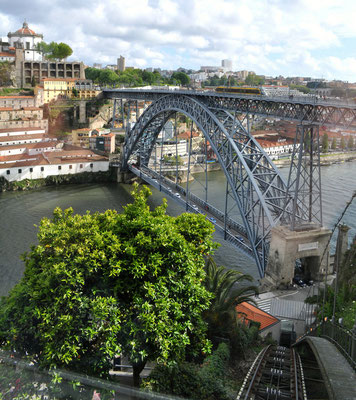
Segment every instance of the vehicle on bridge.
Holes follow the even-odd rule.
[[[231,93],[241,94],[256,95],[265,95],[265,94],[262,88],[254,87],[228,87],[218,86],[215,90],[216,92]]]

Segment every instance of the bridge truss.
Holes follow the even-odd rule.
[[[332,110],[328,107],[319,109],[311,104],[296,104],[290,101],[286,103],[273,100],[220,94],[202,95],[190,92],[134,91],[125,90],[117,92],[106,92],[107,97],[130,99],[144,99],[152,102],[125,137],[122,170],[128,169],[133,155],[140,168],[147,168],[159,134],[168,120],[175,118],[178,113],[188,116],[203,134],[205,139],[205,162],[207,145],[211,147],[226,177],[225,206],[222,219],[224,223],[225,237],[231,222],[234,206],[239,210],[245,236],[248,241],[250,252],[256,262],[260,276],[264,276],[267,263],[271,228],[279,224],[286,224],[294,228],[307,222],[316,222],[321,225],[321,205],[319,159],[319,131],[314,126],[338,123],[350,127],[356,126],[356,113],[354,109]],[[285,119],[297,120],[303,123],[299,128],[294,147],[291,173],[287,183],[282,177],[269,157],[249,132],[248,114],[270,115]],[[189,179],[184,192],[187,205],[189,201]],[[188,169],[187,173],[189,178],[192,146],[190,141]],[[308,193],[311,184],[314,188],[312,196]],[[124,123],[123,103],[121,99],[122,119]],[[207,208],[211,207],[206,197],[205,202]],[[116,100],[114,106],[115,119]],[[309,137],[309,145],[305,139]]]

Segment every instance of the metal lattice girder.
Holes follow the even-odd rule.
[[[331,127],[338,127],[356,130],[356,104],[345,104],[331,100],[325,101],[321,101],[314,98],[302,97],[287,98],[279,97],[241,95],[224,93],[193,91],[178,91],[173,93],[178,96],[188,96],[197,100],[202,103],[206,104],[210,109],[214,108],[247,113],[264,116],[275,117],[296,122]],[[106,98],[114,98],[137,99],[154,101],[173,92],[168,90],[105,89],[103,92]]]
[[[292,205],[294,211],[290,214],[291,218],[285,217],[286,222],[290,223],[291,231],[307,222],[316,224],[322,226],[321,189],[320,155],[319,131],[318,127],[306,125],[298,125],[295,138],[288,181],[289,194],[293,198]]]
[[[221,165],[226,177],[229,187],[229,193],[236,203],[238,208],[261,275],[263,277],[268,251],[268,238],[271,228],[277,224],[284,213],[291,213],[291,208],[288,202],[286,207],[287,186],[272,162],[254,138],[248,134],[236,116],[224,110],[210,110],[206,105],[191,97],[172,94],[160,98],[145,110],[125,139],[125,148],[121,167],[126,168],[131,154],[139,155],[140,165],[147,166],[158,135],[166,122],[174,113],[179,112],[185,114],[193,120],[209,142]]]

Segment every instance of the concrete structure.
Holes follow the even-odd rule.
[[[120,56],[117,60],[117,69],[120,71],[125,71],[125,59],[124,57],[120,55]]]
[[[324,257],[322,258],[325,249],[331,234],[331,231],[325,228],[311,225],[303,230],[291,230],[284,226],[276,226],[271,229],[271,238],[268,262],[264,277],[261,281],[262,287],[270,289],[282,286],[287,286],[291,284],[295,273],[295,263],[297,259],[301,259],[304,270],[305,278],[315,280],[321,280],[325,274],[325,272],[330,273],[330,266],[328,258],[328,249],[326,249]]]
[[[24,49],[24,61],[42,61],[42,52],[38,51],[37,47],[43,39],[43,34],[37,34],[27,26],[29,25],[24,21],[23,27],[19,29],[14,33],[8,32],[9,43],[11,47],[21,48]]]
[[[20,87],[24,87],[30,85],[34,79],[38,84],[42,79],[49,78],[68,78],[85,79],[84,64],[80,62],[52,61],[45,61],[41,62],[31,61],[23,61],[17,57],[16,60],[16,68],[18,77],[17,80],[17,85]]]
[[[348,232],[350,228],[346,225],[341,223],[338,227],[339,230],[338,233],[334,262],[334,269],[336,272],[341,271],[342,266],[343,262],[346,252],[348,249]]]

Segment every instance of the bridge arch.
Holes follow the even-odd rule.
[[[178,96],[173,94],[161,97],[150,105],[141,116],[125,138],[124,151],[122,163],[123,170],[127,168],[130,156],[134,153],[139,154],[142,165],[147,166],[158,135],[168,119],[178,112],[186,115],[194,122],[203,133],[205,138],[210,144],[225,174],[229,187],[230,193],[236,203],[248,236],[259,271],[260,276],[264,276],[268,253],[268,239],[271,228],[281,221],[283,216],[289,213],[287,185],[272,162],[255,139],[251,136],[243,126],[238,117],[225,110],[210,108],[204,102],[188,96]]]

